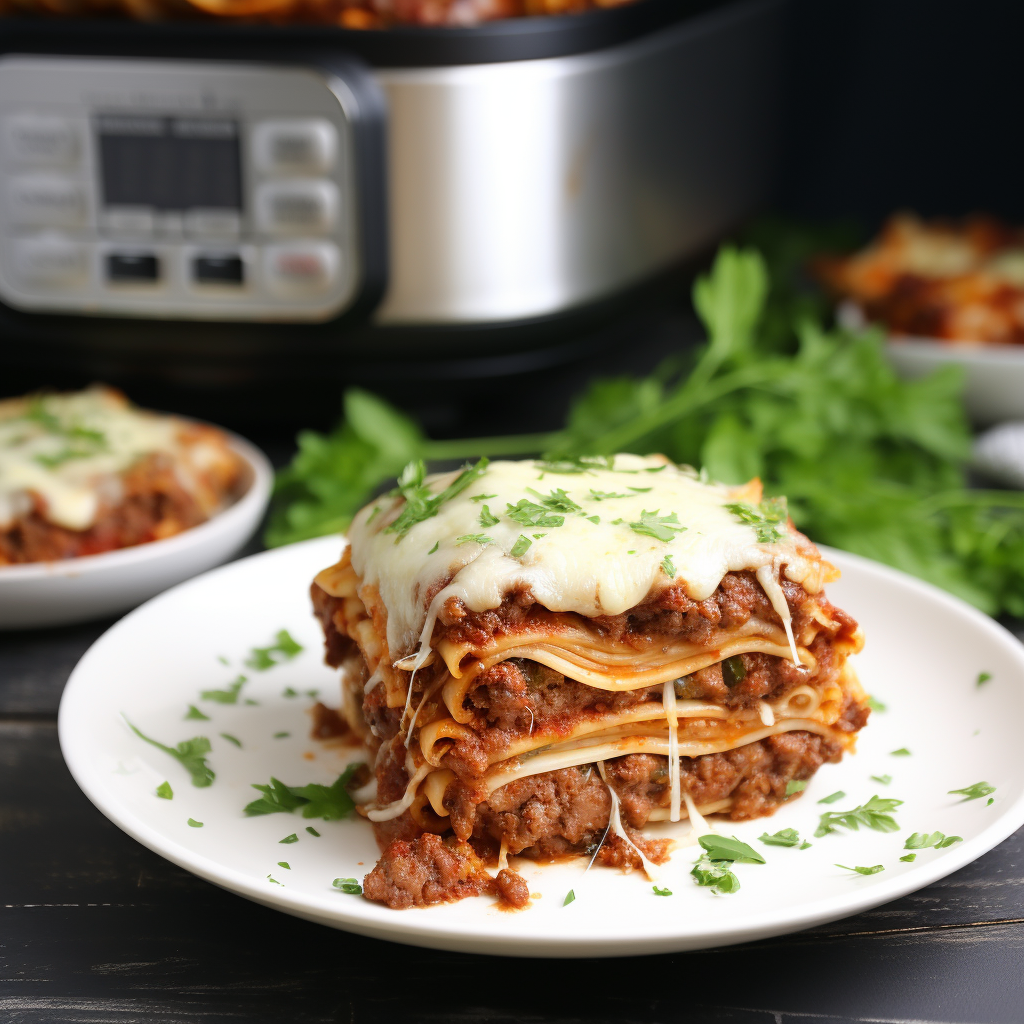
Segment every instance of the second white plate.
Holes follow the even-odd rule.
[[[291,785],[333,781],[356,752],[310,741],[307,710],[317,694],[336,704],[337,674],[322,664],[320,629],[311,616],[307,588],[316,571],[336,560],[342,541],[327,537],[254,556],[182,584],[131,613],[95,643],[72,674],[61,705],[59,727],[63,753],[78,784],[102,812],[134,838],[173,862],[231,891],[294,915],[362,934],[435,948],[519,956],[616,956],[702,948],[768,937],[854,914],[926,885],[982,855],[1024,823],[1024,763],[1018,755],[1019,723],[1024,717],[1024,648],[1000,626],[947,594],[887,568],[840,552],[829,552],[845,575],[828,596],[862,622],[867,648],[856,661],[861,680],[888,710],[873,714],[854,756],[822,768],[804,793],[769,819],[717,826],[760,850],[768,863],[736,865],[742,889],[723,897],[696,886],[688,873],[696,856],[693,846],[678,847],[657,883],[673,895],[657,896],[644,876],[598,867],[584,874],[582,861],[543,866],[520,859],[516,864],[536,896],[526,910],[508,914],[487,896],[423,910],[394,911],[331,887],[333,878],[363,876],[379,856],[369,826],[362,820],[326,822],[284,813],[246,818],[242,809],[273,776]],[[851,809],[876,793],[905,801],[894,813],[901,830],[889,834],[863,829],[813,837],[821,812]],[[215,782],[197,789],[178,761],[136,737],[125,721],[171,747],[196,735],[210,738]],[[947,848],[919,850],[913,863],[901,860],[908,835],[936,831],[963,838]],[[814,845],[804,850],[762,845],[759,835],[794,827]],[[286,649],[253,659],[253,649],[271,647],[282,628],[305,648],[288,659]],[[948,794],[979,782],[995,785],[992,802]],[[686,842],[687,824],[657,830]],[[884,866],[868,877],[836,866]],[[167,780],[174,799],[160,799],[155,790]],[[847,795],[828,805],[819,801],[840,789]],[[282,662],[261,670],[246,664],[269,660]],[[191,705],[208,718],[186,718]],[[221,690],[219,701],[201,694]]]

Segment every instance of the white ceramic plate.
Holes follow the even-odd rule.
[[[234,434],[228,434],[232,447],[250,468],[251,482],[243,497],[208,521],[172,537],[124,549],[67,560],[0,567],[0,630],[60,625],[105,617],[134,607],[153,596],[232,557],[244,546],[259,525],[268,503],[273,482],[273,470],[264,454],[255,446]]]
[[[963,368],[965,376],[964,399],[967,410],[974,422],[984,424],[1024,419],[1024,345],[958,344],[928,338],[902,337],[887,342],[888,357],[902,377],[915,378],[929,374],[942,365],[953,364]],[[856,304],[847,302],[840,306],[837,317],[842,324],[856,329],[865,325],[865,317]]]
[[[331,887],[335,877],[361,877],[378,858],[369,826],[361,819],[331,823],[283,814],[246,818],[241,809],[258,795],[250,786],[276,777],[291,785],[333,781],[355,753],[308,740],[307,691],[318,690],[329,701],[337,689],[335,673],[322,664],[320,629],[311,617],[307,590],[314,573],[338,558],[340,539],[324,538],[261,554],[215,570],[159,596],[117,623],[90,649],[72,674],[60,706],[59,731],[64,756],[78,784],[103,813],[134,838],[173,862],[229,890],[297,916],[378,938],[452,950],[526,956],[611,956],[703,948],[776,935],[854,914],[934,882],[991,849],[1024,822],[1024,763],[1019,754],[1019,724],[1024,716],[1024,648],[1001,627],[942,591],[850,554],[832,553],[845,578],[830,588],[830,597],[861,620],[869,640],[857,668],[868,689],[889,706],[863,730],[857,755],[821,769],[804,794],[767,820],[717,826],[762,851],[766,865],[736,865],[742,889],[722,897],[696,886],[688,874],[696,855],[692,846],[678,847],[658,882],[674,894],[659,898],[643,875],[596,867],[584,876],[582,861],[545,865],[516,862],[537,898],[521,913],[502,912],[489,896],[434,908],[394,911]],[[846,830],[818,839],[806,850],[763,846],[756,837],[790,827],[811,838],[821,811],[853,808],[876,793],[901,799],[898,834]],[[216,780],[210,788],[195,788],[177,761],[135,737],[121,714],[150,736],[170,744],[198,735],[210,737]],[[296,658],[264,671],[248,671],[242,663],[250,648],[267,646],[282,627],[306,647]],[[909,834],[937,831],[964,838],[947,849],[918,851],[915,863],[900,862]],[[237,705],[200,700],[200,690],[225,687],[241,671],[248,677]],[[947,794],[983,780],[997,786],[992,805]],[[852,866],[884,865],[885,871],[866,877],[835,867],[836,862]],[[211,716],[209,721],[182,720],[190,703]],[[168,779],[174,799],[158,799],[154,790]],[[825,807],[817,802],[840,789],[847,797]],[[683,838],[689,827],[681,823],[659,829]],[[872,781],[871,776],[893,776],[889,786]],[[980,671],[993,677],[977,686]],[[570,888],[576,900],[562,906]],[[906,747],[910,757],[889,752]]]

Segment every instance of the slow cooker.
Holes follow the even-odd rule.
[[[515,19],[464,28],[404,28],[364,32],[324,27],[5,19],[0,24],[0,341],[7,355],[186,366],[323,365],[323,358],[399,359],[410,354],[498,353],[551,344],[564,324],[605,322],[609,311],[709,244],[757,207],[772,184],[777,144],[783,0],[640,0],[630,5],[563,17]]]

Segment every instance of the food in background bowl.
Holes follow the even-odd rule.
[[[76,393],[32,395],[0,402],[0,565],[60,560],[126,548],[169,537],[205,522],[237,499],[250,481],[248,468],[220,429],[135,408],[120,392],[99,385]]]
[[[893,335],[961,343],[1024,344],[1024,230],[1010,227],[988,217],[974,217],[959,221],[925,221],[906,213],[891,217],[878,237],[860,251],[845,257],[821,257],[814,263],[818,277],[837,295],[856,304],[868,320],[886,326]]]

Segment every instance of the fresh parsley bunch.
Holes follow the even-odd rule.
[[[676,461],[704,467],[713,479],[735,484],[760,475],[768,495],[787,495],[793,521],[815,540],[876,559],[942,586],[987,612],[1024,616],[1024,493],[967,489],[964,468],[970,449],[970,434],[961,404],[961,371],[949,366],[916,381],[899,380],[886,359],[881,334],[822,327],[816,305],[776,287],[777,297],[769,304],[769,270],[759,252],[725,247],[694,289],[694,303],[709,338],[687,373],[668,364],[650,376],[595,381],[572,405],[564,428],[554,433],[432,442],[413,421],[378,398],[356,389],[346,393],[344,420],[329,436],[303,432],[295,460],[277,479],[278,508],[266,538],[273,546],[344,529],[357,509],[411,461],[543,454],[551,466],[585,474],[588,463],[615,452],[664,453]],[[764,532],[773,525],[762,509]]]

